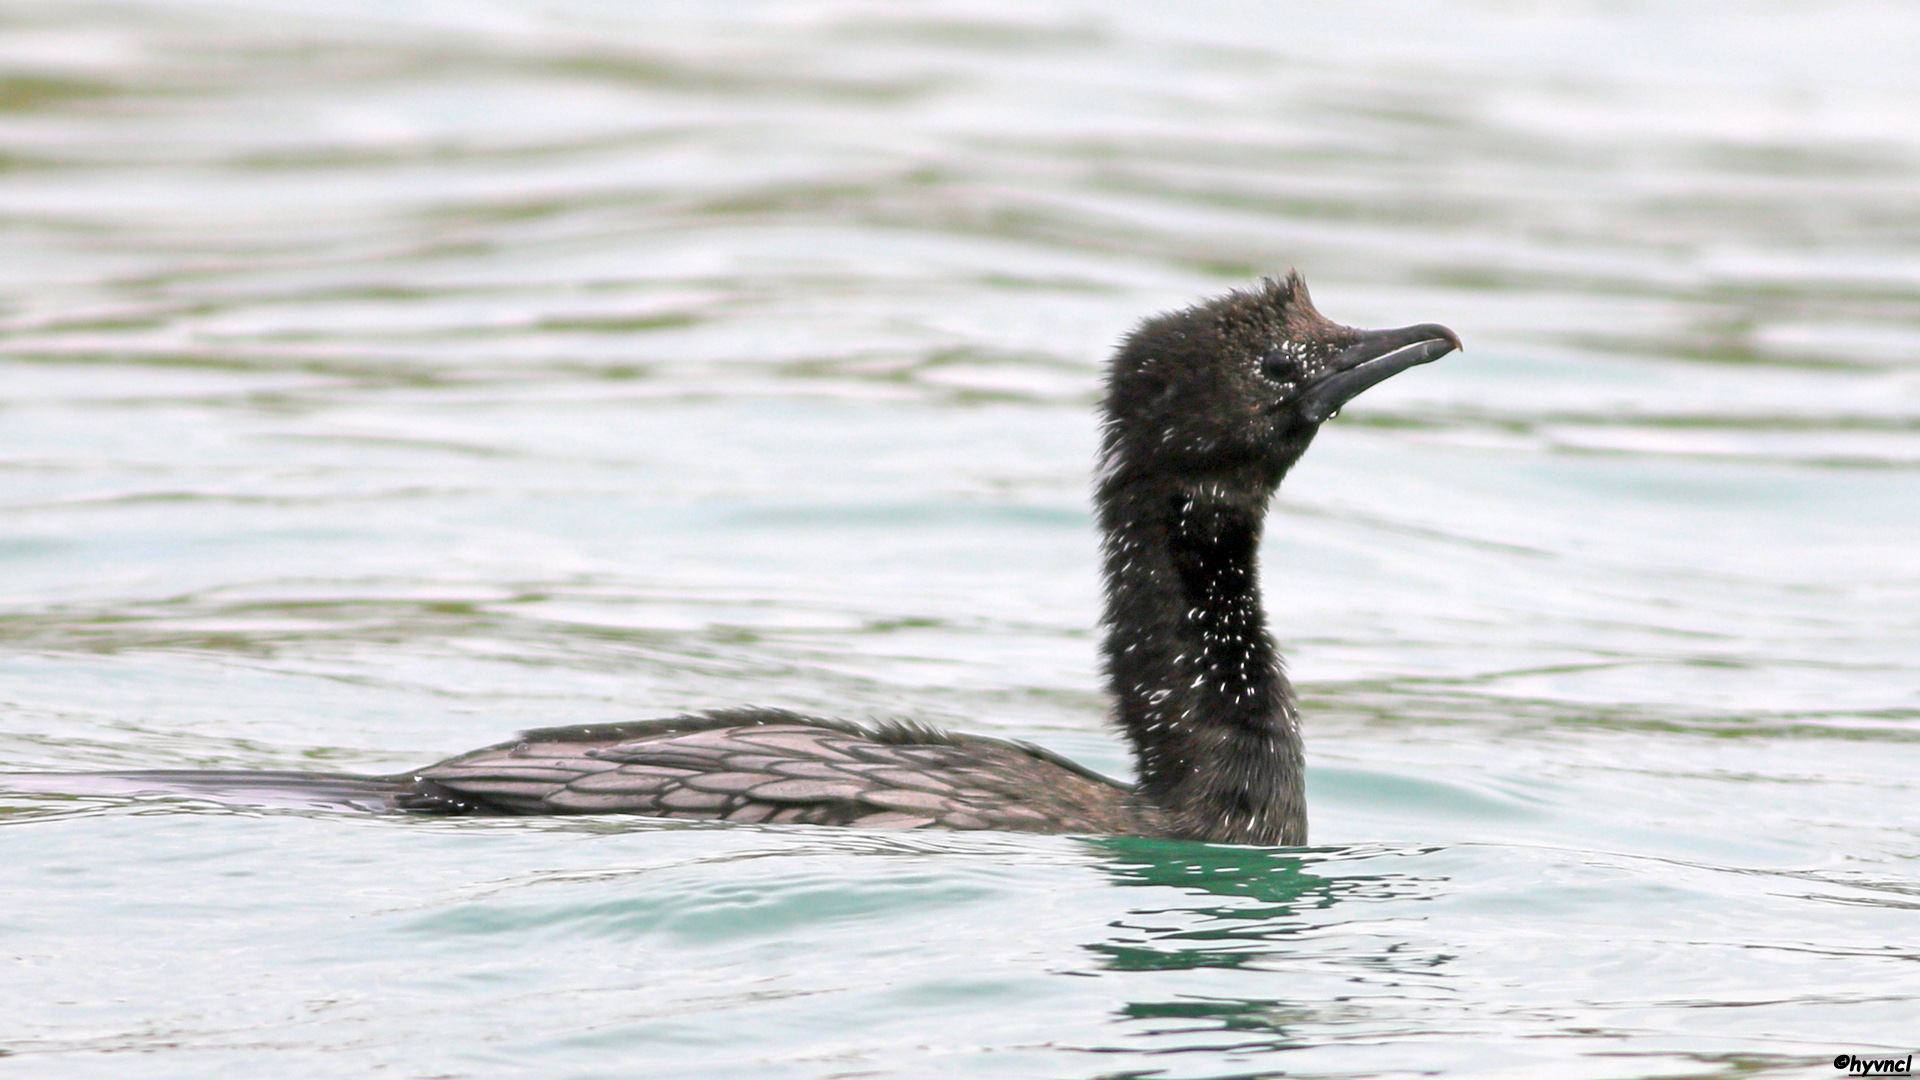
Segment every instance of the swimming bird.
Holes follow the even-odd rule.
[[[1113,353],[1101,406],[1102,438],[1095,492],[1104,563],[1103,667],[1115,722],[1134,751],[1137,781],[1122,784],[1030,744],[893,722],[870,726],[765,708],[734,708],[639,722],[548,728],[397,776],[362,777],[282,772],[159,772],[107,774],[137,789],[301,793],[325,801],[422,814],[521,814],[631,813],[670,818],[894,828],[941,828],[1154,836],[1239,844],[1300,845],[1307,839],[1300,718],[1261,604],[1256,557],[1269,501],[1323,424],[1359,393],[1391,376],[1461,347],[1453,331],[1432,323],[1371,332],[1335,324],[1317,312],[1297,272],[1141,322]]]

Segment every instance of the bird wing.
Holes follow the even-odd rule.
[[[833,824],[885,829],[934,828],[1069,832],[1127,832],[1127,789],[1063,766],[1014,743],[906,728],[870,732],[848,726],[801,722],[673,730],[601,743],[570,739],[566,730],[530,733],[525,740],[455,758],[416,773],[415,799],[401,803],[411,809],[521,813],[633,813],[664,817],[744,822]]]

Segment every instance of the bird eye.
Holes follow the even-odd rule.
[[[1261,373],[1267,378],[1277,383],[1290,383],[1295,367],[1292,358],[1283,350],[1277,350],[1263,357],[1260,363]]]

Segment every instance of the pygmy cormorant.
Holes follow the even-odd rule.
[[[370,778],[282,772],[165,772],[109,774],[141,790],[299,792],[332,802],[438,814],[631,813],[673,818],[778,823],[1144,835],[1230,843],[1299,845],[1307,839],[1301,740],[1293,695],[1265,621],[1257,582],[1257,552],[1268,501],[1325,421],[1365,388],[1461,347],[1452,330],[1433,324],[1369,332],[1337,325],[1317,313],[1297,273],[1142,322],[1112,356],[1102,407],[1103,437],[1095,495],[1103,541],[1105,599],[1103,660],[1115,720],[1135,751],[1137,783],[1122,785],[1035,746],[896,722],[870,727],[769,709],[739,708],[650,721],[544,729],[399,776]]]

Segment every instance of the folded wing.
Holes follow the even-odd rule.
[[[1139,831],[1140,821],[1128,788],[1021,744],[897,724],[873,730],[771,710],[738,710],[611,728],[566,728],[529,732],[522,739],[442,762],[412,775],[412,787],[397,800],[404,809],[449,813],[630,813],[671,818],[744,822],[828,824],[887,829],[991,829],[1057,833],[1123,833]]]

